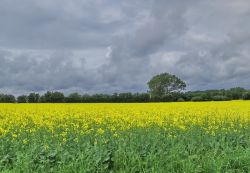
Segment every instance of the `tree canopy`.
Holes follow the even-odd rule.
[[[149,91],[152,97],[159,97],[163,96],[172,92],[178,92],[185,89],[186,85],[186,83],[176,76],[168,73],[162,73],[160,74],[155,76],[147,83],[150,91]]]

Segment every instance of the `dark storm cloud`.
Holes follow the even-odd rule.
[[[133,87],[130,89],[137,88],[135,89],[141,88],[146,85],[147,80],[155,69],[151,69],[150,62],[149,64],[150,55],[160,50],[166,43],[170,43],[175,39],[182,36],[187,30],[187,26],[184,18],[184,14],[186,10],[186,5],[187,1],[180,4],[178,1],[166,1],[162,0],[155,3],[153,3],[150,9],[147,17],[144,23],[139,26],[135,31],[131,33],[127,33],[113,40],[112,49],[110,56],[109,63],[104,66],[102,70],[103,78],[104,82],[113,83],[116,85],[120,85],[123,87]]]
[[[176,74],[185,80],[188,84],[188,89],[202,89],[225,88],[240,86],[250,88],[250,72],[249,68],[250,64],[250,53],[249,49],[250,45],[250,34],[249,30],[250,26],[247,20],[250,16],[250,3],[246,1],[225,1],[201,1],[192,6],[187,7],[187,11],[184,16],[188,27],[188,30],[182,35],[170,43],[175,43],[175,47],[168,44],[151,56],[152,69],[157,73],[167,71]]]
[[[47,52],[45,57],[44,51],[41,59],[40,55],[31,52],[18,54],[18,53],[6,51],[0,51],[0,71],[1,75],[0,80],[0,88],[8,87],[10,88],[15,87],[24,90],[38,91],[42,91],[48,89],[54,89],[58,90],[63,89],[67,89],[73,86],[78,87],[84,87],[88,89],[93,85],[88,77],[88,72],[85,66],[85,58],[74,57],[71,52]]]
[[[224,42],[203,52],[194,52],[188,53],[178,60],[176,65],[180,71],[180,75],[187,79],[187,80],[191,85],[194,89],[203,88],[207,89],[208,88],[229,87],[242,86],[250,89],[250,83],[248,82],[250,78],[250,50],[246,47],[250,47],[250,41],[246,38],[250,36],[248,33],[244,33],[244,39],[239,39],[242,36],[232,37],[226,42]]]
[[[250,3],[246,0],[227,0],[205,1],[191,0],[186,1],[170,0],[133,0],[120,1],[110,0],[106,1],[100,0],[77,0],[73,1],[63,0],[45,0],[41,1],[35,0],[0,0],[0,92],[14,92],[19,93],[31,91],[60,90],[67,93],[72,91],[89,92],[103,92],[146,91],[146,83],[152,75],[162,72],[169,72],[178,75],[188,83],[188,89],[226,88],[236,86],[243,86],[250,89],[250,48],[250,25],[248,21],[250,17]]]
[[[250,15],[250,2],[242,0],[238,1],[225,1],[209,2],[205,3],[210,9],[210,17],[205,12],[204,16],[195,17],[201,20],[202,26],[198,23],[190,23],[196,31],[197,38],[193,37],[187,39],[189,45],[189,50],[179,59],[175,65],[177,68],[172,70],[187,80],[191,89],[225,88],[239,86],[250,88],[250,72],[249,68],[250,64],[250,53],[249,49],[250,45],[250,31],[249,33],[250,24],[246,22]],[[207,24],[202,23],[206,20]],[[204,29],[206,25],[208,28]]]
[[[66,49],[75,48],[89,48],[106,45],[110,42],[108,38],[120,27],[122,27],[124,21],[115,16],[120,14],[109,12],[108,4],[100,1],[84,1],[78,0],[74,1],[62,0],[56,0],[52,1],[48,0],[26,0],[22,1],[14,0],[1,0],[0,5],[0,19],[1,23],[0,32],[0,46],[18,48],[53,49],[68,48]]]

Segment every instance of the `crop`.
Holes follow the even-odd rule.
[[[229,102],[190,102],[168,103],[156,103],[96,104],[0,104],[0,171],[11,172],[250,172],[250,101],[231,101]]]

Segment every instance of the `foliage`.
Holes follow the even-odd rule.
[[[82,95],[78,93],[72,93],[67,96],[60,92],[53,92],[49,91],[42,95],[40,95],[37,93],[31,93],[27,96],[23,95],[17,97],[17,99],[12,95],[0,94],[0,103],[27,103],[25,102],[32,103],[38,103],[36,102],[45,103],[104,103],[125,103],[148,102],[165,102],[188,101],[218,101],[241,100],[250,100],[250,91],[239,87],[234,88],[217,90],[194,91],[182,92],[176,92],[172,91],[172,92],[161,95],[155,95],[152,97],[150,97],[150,93],[129,93],[131,92],[123,93],[115,93],[111,95],[109,94],[98,94],[90,95],[86,94]]]
[[[32,93],[28,97],[24,95],[18,96],[16,102],[19,103],[23,103],[27,102],[32,103],[36,103],[38,98],[39,98],[38,102],[43,103],[90,103],[121,103],[126,102],[130,103],[143,102],[165,102],[188,101],[226,101],[231,100],[234,98],[249,100],[250,99],[249,94],[250,92],[245,89],[243,94],[241,90],[237,95],[233,89],[226,90],[212,90],[200,91],[178,92],[173,92],[160,96],[155,96],[150,98],[150,93],[115,93],[111,95],[106,94],[82,95],[78,93],[72,93],[65,97],[63,93],[57,92],[47,92],[43,95]],[[0,102],[5,103],[15,103],[15,97],[11,95],[0,94]],[[233,92],[231,95],[231,90]],[[230,96],[234,95],[234,97]]]
[[[150,91],[149,91],[152,97],[156,97],[154,96],[160,97],[164,95],[168,94],[172,92],[177,92],[185,89],[186,85],[185,82],[178,78],[177,76],[169,74],[170,73],[163,73],[158,75],[157,75],[152,78],[148,83],[148,88],[149,86]]]
[[[27,98],[29,103],[38,103],[40,98],[40,95],[36,93],[30,93]]]
[[[184,99],[180,97],[180,98],[177,99],[177,102],[184,102],[185,100]]]
[[[243,99],[246,100],[250,100],[250,91],[246,92],[243,94]]]
[[[226,96],[216,95],[218,96],[213,96],[213,100],[216,101],[226,101],[231,100]]]
[[[27,103],[28,100],[26,95],[22,95],[17,97],[17,102],[20,103]]]
[[[228,96],[233,100],[235,100],[242,99],[243,95],[246,91],[244,88],[238,87],[234,87],[236,88],[232,88],[228,90],[226,94],[228,95],[226,96]]]
[[[199,101],[203,101],[203,98],[200,96],[195,96],[193,97],[192,97],[191,101],[195,101],[193,102]]]
[[[199,97],[202,99],[199,101],[208,101],[225,100],[239,100],[243,99],[243,94],[248,90],[238,87],[234,88],[231,88],[227,90],[223,89],[219,90],[214,90],[196,91],[190,91],[185,93],[186,99],[186,101],[188,101],[192,99],[194,97]]]
[[[15,96],[11,95],[4,94],[0,94],[0,103],[15,103],[16,101]]]
[[[52,103],[61,103],[65,102],[65,97],[63,93],[59,92],[52,92],[51,94],[51,98],[50,98]]]
[[[40,96],[38,93],[31,93],[27,96],[23,95],[17,97],[17,101],[13,95],[0,94],[0,103],[16,103],[14,102],[23,103],[39,103],[78,103],[125,103],[148,102],[169,102],[192,101],[220,101],[239,100],[243,99],[248,100],[250,99],[250,91],[240,87],[231,88],[227,90],[223,89],[219,90],[192,91],[184,92],[179,92],[184,90],[186,86],[185,82],[180,79],[176,76],[168,73],[163,73],[153,77],[148,83],[149,91],[146,93],[134,93],[128,92],[124,93],[104,94],[98,94],[90,95],[86,94],[82,95],[78,93],[72,93],[65,97],[63,93],[57,91],[55,92],[48,91],[44,94]]]
[[[82,102],[82,98],[80,94],[76,93],[74,93],[70,94],[66,99],[66,102],[71,103],[81,103]]]

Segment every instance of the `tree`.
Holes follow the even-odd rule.
[[[82,102],[82,96],[80,94],[76,93],[72,93],[67,97],[66,101],[69,103],[78,103]]]
[[[0,94],[0,103],[15,103],[16,101],[15,96],[11,95]]]
[[[191,101],[197,102],[202,101],[204,101],[202,97],[200,96],[196,96],[192,97]]]
[[[46,103],[46,99],[44,95],[43,95],[39,98],[39,102],[42,103]]]
[[[180,91],[185,89],[186,85],[185,82],[178,78],[177,76],[169,74],[170,73],[163,73],[155,76],[147,83],[150,90],[151,97],[161,97],[172,92],[180,92]]]
[[[28,97],[29,98],[27,98],[29,103],[38,103],[39,101],[40,95],[35,93],[30,93]]]
[[[134,102],[149,102],[150,101],[150,97],[148,93],[135,93],[134,95],[133,93],[133,98]]]
[[[110,102],[110,96],[106,94],[95,94],[91,96],[92,98],[92,102],[100,103],[105,102]]]
[[[6,102],[9,103],[15,103],[16,101],[15,96],[11,95],[6,95]]]
[[[226,96],[218,95],[217,96],[213,96],[212,100],[215,101],[228,101],[231,99]]]
[[[84,96],[78,95],[77,98],[78,96],[78,100],[80,100],[80,102],[87,103],[91,102],[91,98],[93,97],[87,94],[82,95]],[[67,99],[69,99],[68,97]],[[72,97],[72,96],[71,95],[71,97]],[[67,102],[68,102],[68,101],[67,100]]]
[[[17,97],[17,102],[20,103],[27,103],[27,96],[26,95],[22,95]]]
[[[243,98],[243,94],[247,91],[243,88],[239,87],[234,87],[236,88],[230,88],[227,93],[227,96],[234,100],[242,99]]]
[[[65,102],[65,97],[63,93],[59,92],[53,92],[51,95],[51,102],[54,103],[61,103]]]
[[[121,102],[133,102],[133,97],[132,93],[128,92],[129,93],[121,93],[118,95],[120,103]]]
[[[246,100],[250,100],[250,91],[246,92],[243,94],[243,99]]]
[[[53,102],[52,101],[51,97],[52,99],[52,93],[49,91],[48,91],[41,97],[40,102],[49,103]]]

